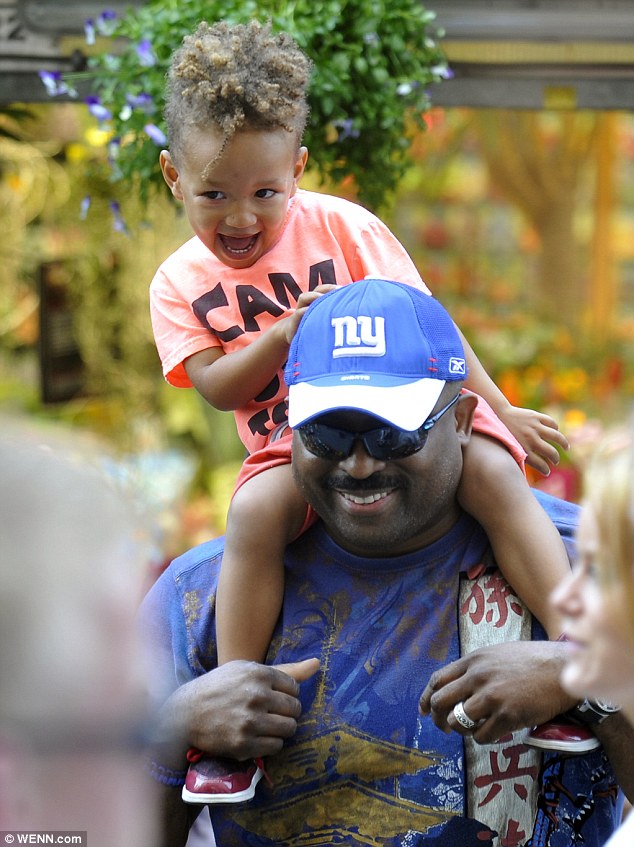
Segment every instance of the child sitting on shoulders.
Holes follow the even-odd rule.
[[[291,38],[254,21],[247,25],[201,24],[174,54],[169,72],[166,103],[169,148],[159,154],[163,176],[174,197],[182,203],[195,236],[164,261],[152,281],[150,295],[153,329],[166,380],[177,387],[194,387],[214,408],[234,411],[239,434],[248,452],[229,510],[223,564],[218,588],[217,643],[219,664],[235,659],[264,660],[283,599],[283,549],[306,528],[307,508],[293,482],[290,465],[291,435],[286,418],[287,389],[282,375],[290,344],[306,306],[323,293],[369,276],[397,280],[429,293],[404,247],[376,216],[350,201],[298,188],[309,154],[301,142],[308,115],[307,91],[312,64]],[[507,580],[554,639],[561,633],[546,598],[570,568],[558,533],[531,493],[523,471],[525,459],[544,474],[559,460],[552,442],[565,449],[568,443],[550,416],[512,406],[494,384],[463,337],[469,373],[468,388],[480,395],[472,438],[466,450],[460,500],[463,508],[483,525]],[[184,795],[189,802],[234,802],[252,796],[260,769],[249,766],[245,787],[227,792],[216,764],[205,772],[205,759],[191,766]],[[501,519],[500,501],[516,504]],[[237,762],[228,771],[245,771]]]

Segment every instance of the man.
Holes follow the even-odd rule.
[[[530,641],[531,619],[494,567],[488,542],[480,526],[461,510],[455,498],[477,398],[460,392],[465,373],[463,349],[450,316],[434,299],[393,281],[365,280],[322,296],[307,310],[291,348],[286,375],[289,386],[289,421],[294,430],[293,467],[297,487],[322,520],[288,547],[283,611],[268,655],[271,663],[307,661],[289,668],[301,685],[276,668],[234,662],[215,671],[214,594],[223,541],[205,544],[174,562],[147,597],[143,616],[172,689],[163,710],[166,726],[176,728],[187,744],[165,744],[153,766],[164,785],[170,845],[181,843],[193,812],[179,801],[188,743],[212,755],[265,756],[270,785],[262,779],[251,802],[210,808],[218,844],[351,845],[542,845],[602,844],[620,816],[621,802],[614,773],[602,749],[575,758],[539,752],[523,745],[521,729],[546,721],[575,704],[558,685],[564,645]],[[617,714],[597,729],[619,769],[634,745]],[[546,497],[545,505],[568,542],[576,519],[575,507]],[[419,406],[422,427],[412,432],[395,427],[404,407]],[[631,764],[618,772],[622,780],[631,778]]]

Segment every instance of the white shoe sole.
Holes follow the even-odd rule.
[[[528,736],[522,742],[533,747],[542,749],[569,753],[570,754],[580,754],[592,751],[600,747],[601,745],[597,738],[592,738],[582,742],[560,742],[537,739],[534,739]]]

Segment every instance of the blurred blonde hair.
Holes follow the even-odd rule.
[[[591,508],[596,519],[599,532],[599,549],[597,553],[597,562],[601,579],[621,585],[627,607],[630,611],[630,635],[634,641],[634,419],[631,427],[613,430],[600,442],[591,459],[586,471],[584,485],[584,503]]]

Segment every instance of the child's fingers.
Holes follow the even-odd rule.
[[[570,445],[565,435],[560,431],[556,422],[548,416],[542,416],[540,422],[542,426],[541,429],[540,434],[543,440],[559,445],[563,450],[568,450]]]
[[[529,451],[527,454],[526,463],[528,465],[541,474],[546,477],[550,475],[550,467],[547,461],[546,461],[533,451]]]
[[[556,447],[551,444],[547,441],[541,439],[528,446],[526,463],[545,476],[550,475],[550,469],[559,465],[560,461],[560,455]],[[566,446],[561,441],[557,440],[562,447]],[[567,441],[564,440],[567,446]]]
[[[550,429],[544,436],[544,440],[549,442],[552,444],[556,444],[564,450],[568,450],[570,446],[569,442],[565,435],[558,430],[554,430]]]
[[[337,287],[336,285],[330,284],[323,284],[310,291],[301,293],[297,303],[297,309],[305,309],[315,300],[320,296]]]
[[[556,447],[546,441],[542,440],[533,448],[534,452],[542,459],[550,465],[555,466],[559,464],[560,460],[560,455]]]

